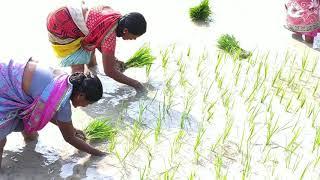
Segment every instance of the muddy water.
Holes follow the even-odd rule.
[[[280,2],[272,1],[250,0],[246,1],[218,0],[212,1],[213,20],[210,24],[198,25],[191,22],[188,16],[188,8],[198,3],[197,1],[185,0],[164,0],[160,1],[150,0],[120,0],[116,1],[94,1],[94,3],[106,3],[123,13],[137,11],[144,14],[148,23],[147,33],[135,41],[124,41],[119,39],[116,51],[117,58],[124,61],[144,43],[150,43],[155,55],[160,56],[160,51],[168,47],[175,47],[175,52],[181,53],[190,48],[194,59],[206,50],[209,54],[216,51],[216,40],[222,33],[229,33],[235,35],[245,49],[258,49],[262,51],[271,51],[273,55],[284,51],[289,48],[297,52],[303,52],[308,46],[291,38],[290,33],[283,28],[283,6]],[[48,125],[40,133],[39,141],[26,144],[19,133],[13,133],[8,136],[8,142],[5,148],[3,164],[4,172],[0,179],[79,179],[83,178],[92,179],[139,179],[139,172],[133,171],[127,174],[123,172],[123,167],[118,163],[114,156],[109,156],[102,158],[91,157],[84,153],[79,152],[69,145],[65,143],[58,129],[52,125]],[[0,33],[1,44],[0,42],[1,55],[2,59],[32,56],[49,65],[55,65],[55,59],[47,40],[45,21],[48,11],[65,3],[64,1],[35,0],[27,1],[10,0],[3,3],[0,15],[2,26]],[[159,104],[163,100],[159,95],[163,87],[163,73],[161,69],[161,62],[159,58],[153,67],[150,77],[146,78],[144,69],[129,69],[126,74],[143,82],[149,89],[148,96],[136,99],[134,89],[115,82],[105,76],[101,76],[104,87],[104,98],[97,103],[86,108],[73,110],[73,121],[76,127],[84,128],[91,118],[99,116],[106,116],[116,120],[123,109],[127,109],[124,120],[126,124],[132,124],[137,116],[141,102],[150,103],[148,110],[144,115],[145,119],[144,124],[147,129],[154,126]],[[198,177],[215,177],[212,168],[198,167],[184,167],[179,176],[186,178],[190,173],[190,169],[196,169]],[[167,133],[168,139],[173,138],[179,128],[179,123],[171,120],[165,123],[164,128]],[[195,112],[191,113],[191,119],[188,127],[192,137],[197,129],[197,123],[201,117],[201,112]],[[161,158],[152,163],[159,165],[153,168],[156,173],[151,177],[156,178],[157,173],[161,174],[167,163]],[[172,119],[179,119],[182,111],[182,102],[178,102],[171,112]],[[154,154],[158,155],[162,153],[167,154],[171,141],[164,141]],[[226,148],[230,156],[237,160],[236,145],[229,144]],[[188,152],[192,152],[192,146],[188,146],[180,155],[182,159],[188,156]],[[236,163],[230,166],[229,171],[232,175],[232,169],[239,170],[239,164]],[[139,156],[131,159],[132,164],[139,161]],[[183,94],[185,89],[177,89],[176,94]],[[263,171],[256,176],[263,177],[267,172]],[[102,149],[106,148],[106,144],[98,144]],[[196,78],[190,77],[192,82],[197,82]],[[214,128],[223,127],[224,123]],[[236,179],[236,175],[230,177]]]

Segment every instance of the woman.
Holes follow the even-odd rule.
[[[88,144],[84,141],[85,138],[83,132],[74,128],[71,119],[71,102],[74,107],[84,107],[97,101],[102,97],[102,85],[98,77],[90,74],[76,73],[69,75],[43,67],[35,61],[31,59],[27,62],[3,61],[0,62],[0,156],[0,166],[2,158],[3,150],[6,143],[6,136],[14,131],[21,131],[26,140],[31,140],[37,137],[37,131],[41,130],[49,121],[57,125],[66,141],[73,146],[78,149],[97,156],[103,155],[104,153]]]
[[[305,36],[305,41],[309,43],[313,43],[313,40],[316,35],[320,32],[319,9],[319,0],[288,0],[285,6],[287,14],[287,23],[286,28],[295,33],[294,36],[298,36],[300,37]]]
[[[139,92],[145,91],[145,89],[141,83],[123,74],[124,63],[120,61],[115,57],[116,37],[122,37],[123,40],[134,40],[146,32],[146,21],[142,14],[135,12],[130,13],[123,16],[118,12],[107,6],[100,6],[88,9],[82,3],[82,6],[76,7],[77,6],[62,7],[49,14],[47,20],[47,27],[49,35],[49,39],[56,55],[62,59],[60,64],[63,66],[71,66],[73,72],[84,72],[84,64],[87,64],[89,69],[92,70],[97,69],[97,64],[95,54],[95,49],[98,49],[102,54],[104,73],[115,80],[133,87]]]

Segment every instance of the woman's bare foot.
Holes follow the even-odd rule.
[[[27,142],[33,141],[37,139],[38,139],[39,134],[38,133],[38,132],[29,133],[23,132],[22,133],[22,134],[26,143]]]
[[[305,42],[312,44],[313,43],[313,39],[315,39],[311,36],[305,36]]]

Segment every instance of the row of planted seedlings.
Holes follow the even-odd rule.
[[[285,172],[289,175],[296,174],[303,178],[310,168],[312,164],[316,165],[319,161],[318,152],[313,153],[317,147],[319,141],[317,128],[312,130],[307,122],[311,122],[311,127],[314,127],[318,112],[317,97],[315,96],[318,87],[317,82],[316,67],[316,63],[313,58],[308,58],[308,53],[298,58],[293,55],[292,64],[294,64],[301,59],[301,68],[285,65],[289,60],[289,51],[284,56],[274,55],[270,58],[269,53],[262,55],[257,54],[245,60],[239,61],[234,61],[233,66],[235,84],[239,83],[238,77],[242,77],[242,85],[232,88],[237,89],[235,93],[240,95],[244,101],[248,113],[248,122],[249,126],[248,130],[243,129],[243,133],[240,144],[241,149],[246,132],[250,132],[245,141],[254,140],[254,145],[243,152],[244,162],[246,169],[250,169],[250,163],[248,167],[248,159],[255,163],[253,171],[257,174],[265,174],[269,176],[283,176]],[[312,73],[307,76],[314,80],[304,80],[300,77],[308,72]],[[308,140],[300,142],[299,136],[302,136]],[[309,70],[305,64],[312,64]],[[291,77],[284,81],[284,75]],[[300,89],[310,87],[307,91]],[[253,157],[249,154],[254,154],[259,156]],[[257,130],[266,133],[256,133]],[[300,99],[302,95],[308,97]],[[310,131],[314,131],[310,138]],[[314,175],[314,168],[310,175]],[[264,166],[259,168],[259,163]],[[237,56],[234,60],[240,60]],[[265,122],[260,121],[265,118]],[[262,141],[266,137],[265,143]],[[276,168],[280,171],[275,172]],[[309,152],[308,156],[304,155]],[[296,69],[300,69],[298,73]],[[281,157],[285,157],[284,161]],[[284,171],[288,169],[292,171]]]
[[[193,53],[192,47],[180,50],[174,45],[162,50],[158,58],[158,64],[153,65],[152,69],[161,69],[164,81],[162,88],[148,100],[140,104],[132,124],[127,125],[125,129],[109,140],[109,150],[116,160],[115,164],[119,165],[122,176],[127,177],[139,177],[143,179],[157,178],[166,179],[181,177],[192,179],[199,177],[212,177],[218,179],[242,176],[243,180],[255,176],[283,177],[285,173],[297,175],[303,177],[311,171],[311,175],[318,166],[320,160],[318,150],[320,138],[316,120],[319,109],[317,102],[317,83],[311,88],[299,91],[297,86],[305,87],[313,83],[299,78],[301,71],[311,73],[310,78],[317,78],[316,67],[295,66],[294,62],[299,59],[288,52],[284,55],[277,55],[254,53],[244,59],[240,57],[240,51],[236,51],[231,54],[220,52],[210,54],[207,50],[199,54]],[[312,140],[303,142],[301,138],[306,130],[311,130]],[[289,76],[296,72],[295,78],[284,81],[287,69],[289,68]],[[301,62],[306,62],[305,57]],[[312,159],[305,163],[306,159]],[[310,122],[308,127],[306,121]],[[302,143],[307,143],[304,147]],[[309,153],[308,157],[305,152]],[[312,98],[308,95],[312,94]]]

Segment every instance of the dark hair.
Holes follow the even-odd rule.
[[[80,72],[75,72],[77,73],[73,73],[69,78],[70,83],[73,85],[73,88],[71,97],[73,97],[77,92],[84,93],[86,97],[87,100],[91,102],[95,102],[101,99],[103,91],[102,84],[100,80],[97,76],[90,73],[85,74]]]
[[[131,12],[121,17],[119,21],[118,20],[118,25],[116,31],[118,37],[122,37],[124,28],[127,28],[129,32],[135,35],[137,35],[139,36],[145,33],[146,31],[147,24],[145,19],[143,15],[137,12]]]

